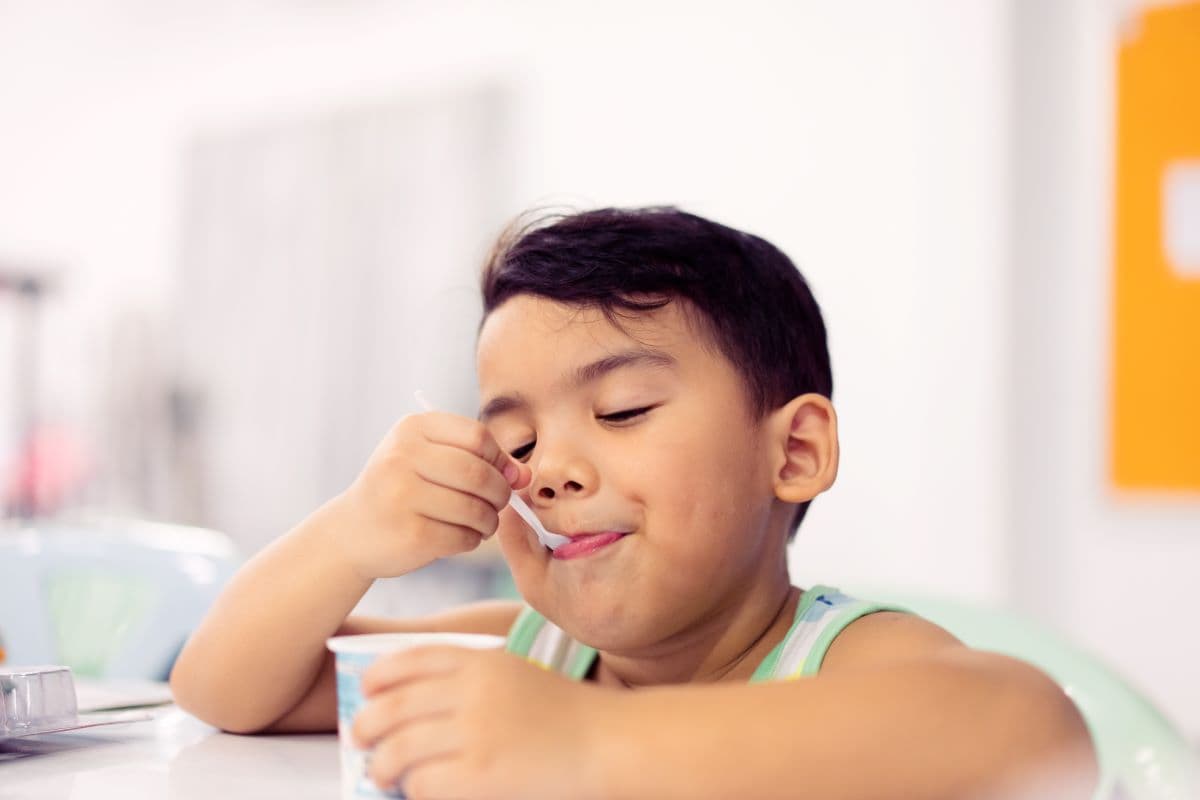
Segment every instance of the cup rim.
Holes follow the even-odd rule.
[[[375,654],[430,645],[446,645],[479,649],[500,648],[506,643],[505,637],[491,634],[456,632],[415,631],[344,635],[327,638],[325,644],[332,653],[363,654]]]

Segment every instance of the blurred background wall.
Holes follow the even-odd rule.
[[[529,206],[672,203],[767,237],[791,255],[813,284],[830,328],[844,455],[837,487],[815,504],[792,552],[796,581],[908,587],[1022,607],[1106,656],[1200,737],[1200,641],[1177,622],[1200,568],[1200,494],[1117,493],[1108,475],[1114,62],[1119,44],[1135,34],[1142,4],[1112,0],[912,0],[908,2],[610,2],[598,7],[535,0],[419,2],[22,2],[0,2],[0,270],[46,281],[35,326],[14,292],[0,292],[0,460],[11,497],[31,432],[20,412],[31,378],[19,367],[37,330],[36,432],[58,487],[46,511],[93,509],[207,525],[226,531],[251,553],[348,483],[418,386],[451,409],[473,409],[474,274],[491,240],[509,218]]]

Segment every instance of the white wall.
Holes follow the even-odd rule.
[[[361,103],[417,97],[475,83],[509,67],[502,50],[491,44],[491,34],[501,34],[508,23],[500,18],[463,33],[454,15],[472,5],[466,2],[426,16],[422,4],[357,3],[343,8],[291,4],[147,4],[130,0],[83,6],[52,2],[6,5],[0,33],[0,176],[0,257],[61,263],[63,289],[45,323],[47,357],[43,377],[47,415],[84,426],[100,464],[106,463],[106,443],[98,416],[111,400],[113,368],[119,361],[112,329],[118,315],[147,318],[152,331],[169,340],[179,242],[176,229],[182,197],[182,155],[199,132],[228,130]],[[136,512],[139,499],[101,490],[99,500]],[[8,418],[8,399],[0,395],[0,421]]]
[[[553,12],[539,20],[547,32],[532,53],[531,159],[522,171],[527,198],[568,193],[585,203],[674,202],[760,233],[786,250],[807,274],[828,315],[842,428],[843,466],[837,487],[814,505],[794,550],[793,569],[801,579],[910,585],[988,599],[1003,593],[1006,473],[1001,426],[1004,253],[1007,29],[1001,2],[814,3],[739,3],[735,10],[696,11],[693,4],[617,4],[610,20],[583,29],[577,13]]]
[[[1200,496],[1121,495],[1111,490],[1107,474],[1112,210],[1115,49],[1129,3],[1070,0],[1059,3],[1021,3],[1014,23],[1017,60],[1016,104],[1015,153],[1013,311],[1014,348],[1013,483],[1015,588],[1016,601],[1051,620],[1104,657],[1147,692],[1196,739],[1200,739],[1200,643],[1190,619],[1200,567]]]
[[[154,307],[170,290],[178,152],[191,132],[372,97],[425,92],[500,70],[523,87],[519,162],[513,165],[513,210],[543,201],[591,204],[673,202],[768,236],[803,266],[827,311],[844,441],[840,485],[814,506],[793,558],[800,579],[904,584],[993,599],[1004,591],[1005,470],[1000,417],[1004,317],[1001,304],[1005,222],[1006,22],[1002,2],[742,3],[616,2],[595,13],[542,0],[496,4],[467,2],[306,6],[219,3],[193,6],[114,2],[105,11],[32,3],[10,10],[17,22],[1,26],[0,70],[19,91],[1,110],[0,251],[60,255],[74,270],[62,348],[74,337],[101,342],[112,308],[135,303]],[[59,399],[102,382],[75,347],[50,381]]]

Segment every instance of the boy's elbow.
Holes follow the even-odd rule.
[[[181,655],[172,668],[168,680],[173,699],[177,706],[196,718],[225,732],[241,734],[257,733],[267,728],[273,720],[263,720],[246,713],[248,709],[236,702],[230,702],[230,698],[219,687],[210,685],[203,679],[202,674]]]
[[[271,721],[253,717],[232,706],[206,700],[176,688],[173,680],[172,687],[176,705],[199,720],[227,733],[240,734],[251,734],[263,732],[269,727]]]
[[[1060,686],[1038,670],[1026,666],[1028,671],[1022,680],[1021,697],[1015,699],[1013,710],[1018,712],[1009,718],[1015,729],[1014,745],[1023,753],[1020,785],[1025,790],[1012,795],[1018,797],[1090,798],[1099,784],[1100,776],[1094,743],[1084,718],[1076,705]]]
[[[1090,797],[1100,782],[1099,764],[1093,739],[1082,714],[1076,704],[1056,683],[1053,688],[1057,701],[1050,725],[1052,732],[1051,740],[1059,754],[1058,760],[1073,786],[1079,786],[1081,797]]]
[[[193,715],[205,719],[196,701],[197,686],[193,673],[183,653],[176,660],[171,669],[168,679],[169,686],[175,705]]]

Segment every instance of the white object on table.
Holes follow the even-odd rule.
[[[172,706],[156,710],[152,720],[64,734],[48,734],[0,742],[0,800],[243,800],[278,797],[293,800],[330,800],[339,796],[340,780],[337,737],[335,733],[245,736],[225,734]]]
[[[140,707],[132,707],[128,704],[103,706],[89,705],[81,707],[77,700],[77,687],[69,668],[57,664],[19,667],[0,667],[0,743],[23,737],[65,732],[148,719],[149,715]]]
[[[169,704],[174,701],[169,685],[163,682],[136,680],[99,680],[76,677],[74,682],[79,713],[155,707]]]

